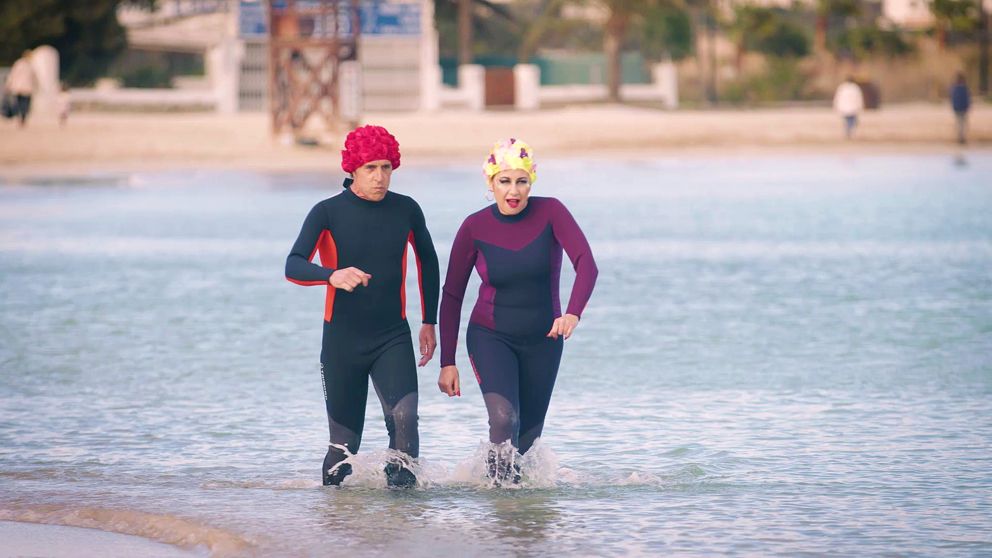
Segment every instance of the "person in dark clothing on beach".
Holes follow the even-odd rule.
[[[21,128],[25,126],[31,107],[32,94],[37,84],[37,77],[31,63],[32,52],[28,49],[13,65],[4,84],[4,94],[10,96],[9,100],[12,104],[12,116],[17,119]]]
[[[454,238],[443,290],[440,314],[441,355],[440,390],[450,396],[460,395],[460,379],[455,357],[462,302],[473,266],[483,282],[466,331],[469,359],[483,395],[489,418],[489,440],[493,445],[488,456],[488,475],[495,484],[520,481],[519,467],[515,463],[516,453],[525,454],[541,435],[560,363],[564,340],[571,336],[593,291],[598,272],[592,251],[580,227],[564,205],[555,198],[529,196],[536,174],[532,148],[522,141],[512,139],[495,144],[483,168],[495,203],[467,217]],[[559,284],[563,250],[577,272],[566,311],[562,313]]]
[[[342,168],[351,175],[342,192],[313,206],[286,261],[286,279],[303,286],[326,286],[321,363],[321,371],[330,436],[330,444],[322,466],[323,485],[339,485],[352,469],[344,460],[360,448],[370,378],[382,406],[391,449],[397,451],[385,468],[389,486],[411,486],[417,482],[411,466],[419,454],[418,411],[418,384],[410,328],[407,321],[405,283],[408,243],[413,246],[417,264],[423,323],[419,333],[420,366],[425,366],[433,355],[437,343],[435,329],[439,291],[439,262],[421,208],[412,198],[389,191],[391,173],[400,166],[399,144],[385,128],[365,125],[349,133],[342,154]],[[319,253],[320,265],[311,262]]]
[[[955,115],[956,125],[957,140],[959,144],[965,144],[967,132],[967,117],[971,104],[970,94],[966,82],[964,74],[959,72],[956,77],[955,81],[950,90],[950,97],[952,109]]]

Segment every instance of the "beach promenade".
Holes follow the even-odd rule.
[[[827,107],[779,108],[744,110],[729,109],[664,111],[623,105],[590,105],[526,112],[371,113],[362,122],[384,125],[401,141],[405,164],[429,163],[439,160],[474,162],[496,138],[520,136],[536,147],[544,157],[597,156],[660,156],[757,151],[932,152],[955,152],[961,148],[953,140],[953,115],[945,104],[890,105],[864,114],[854,141],[843,140],[840,118]],[[0,172],[2,176],[191,168],[240,168],[262,170],[314,170],[338,168],[338,146],[286,146],[272,140],[266,114],[130,113],[81,112],[71,116],[65,128],[37,118],[21,131],[10,121],[0,122]],[[992,106],[979,104],[970,113],[970,149],[992,149]]]

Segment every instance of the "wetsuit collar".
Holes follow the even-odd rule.
[[[530,211],[533,200],[528,200],[527,204],[522,211],[514,215],[505,215],[500,212],[496,203],[492,204],[491,209],[493,216],[499,221],[512,223],[522,220]]]
[[[344,181],[344,191],[342,194],[347,200],[353,203],[373,207],[381,206],[390,196],[391,194],[388,190],[385,197],[379,201],[372,201],[361,198],[355,194],[353,190],[350,187],[353,181],[349,178]]]

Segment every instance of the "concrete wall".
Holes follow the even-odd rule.
[[[420,37],[392,36],[370,36],[360,38],[359,49],[359,57],[362,67],[362,73],[364,110],[372,112],[393,111],[415,111],[420,109],[421,97],[421,79],[420,68],[421,64]]]

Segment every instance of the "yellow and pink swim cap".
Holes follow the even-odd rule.
[[[536,182],[537,165],[534,161],[534,154],[532,149],[526,142],[513,138],[496,142],[491,150],[487,159],[483,166],[483,170],[487,180],[491,180],[493,176],[502,171],[511,170],[524,170],[529,174],[531,183]]]

